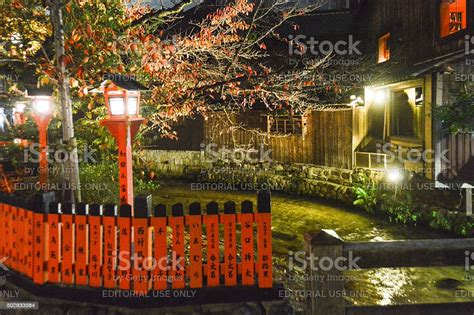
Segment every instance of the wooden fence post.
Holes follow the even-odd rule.
[[[172,230],[172,264],[171,268],[172,282],[172,289],[181,289],[185,287],[185,247],[184,240],[185,242],[184,233],[184,209],[182,204],[179,203],[172,206],[172,216],[170,219],[170,223]]]
[[[257,267],[259,286],[261,288],[273,288],[272,247],[272,233],[271,229],[272,225],[271,220],[271,195],[269,191],[259,191],[258,196],[258,202],[257,206],[258,210],[257,218],[258,242],[258,262]]]
[[[12,205],[11,207],[12,197],[8,196],[6,200],[6,202],[4,206],[4,226],[5,230],[4,231],[5,245],[4,256],[6,259],[3,264],[9,267],[11,267],[12,266],[11,261],[11,254],[13,238],[12,235]]]
[[[62,250],[61,259],[61,282],[67,284],[74,284],[74,269],[73,271],[74,261],[75,244],[74,235],[74,211],[72,203],[65,203],[62,205],[61,224],[61,246]]]
[[[131,252],[132,234],[131,219],[132,213],[132,209],[131,205],[121,205],[119,209],[119,216],[117,220],[117,223],[119,231],[119,248],[120,248],[118,265],[119,287],[122,290],[129,290],[130,286],[131,262]]]
[[[216,202],[212,202],[207,205],[207,210],[206,215],[204,218],[204,223],[206,226],[207,248],[207,261],[206,268],[207,282],[207,286],[212,287],[219,286],[220,282],[220,264],[219,241],[219,216],[218,205]]]
[[[343,257],[343,246],[344,242],[333,230],[322,230],[316,233],[305,235],[306,247],[308,257],[318,259],[317,270],[313,270],[312,263],[308,263],[306,267],[309,273],[308,290],[315,296],[307,299],[307,314],[322,315],[330,314],[335,315],[341,315],[345,314],[345,302],[343,294],[344,290],[344,282],[340,281],[342,274],[342,270],[335,269],[335,262],[337,258]],[[321,268],[321,266],[327,266],[328,268]],[[326,260],[331,266],[327,265]]]
[[[11,197],[11,204],[10,208],[11,214],[11,232],[10,236],[11,238],[11,246],[10,257],[9,259],[11,264],[11,268],[17,271],[19,270],[18,257],[18,245],[19,237],[18,239],[19,233],[19,222],[17,202],[15,197]]]
[[[242,284],[245,285],[254,285],[255,263],[254,238],[254,227],[255,217],[253,211],[253,205],[251,201],[243,201],[241,207],[241,213],[239,219],[241,226],[241,243],[242,247],[241,262]]]
[[[107,288],[115,288],[117,283],[116,279],[117,257],[117,234],[116,227],[117,205],[109,204],[104,206],[103,226],[104,232],[104,261],[103,265],[104,287]]]
[[[26,244],[27,234],[27,219],[26,214],[27,210],[26,209],[25,204],[21,198],[17,198],[16,202],[18,211],[18,219],[19,223],[18,228],[18,256],[19,272],[25,275],[27,270],[27,248]]]
[[[150,275],[149,270],[151,266],[148,264],[152,255],[151,245],[152,246],[150,225],[149,223],[149,219],[151,215],[152,205],[152,196],[137,196],[134,201],[134,214],[133,223],[134,237],[133,241],[134,245],[134,261],[132,269],[134,284],[134,291],[140,293],[147,294],[151,287],[150,284]]]
[[[48,246],[49,250],[46,255],[48,272],[48,282],[57,283],[61,281],[60,267],[61,255],[61,240],[59,214],[61,211],[61,204],[54,202],[50,204],[49,209],[47,216],[48,238],[46,241],[49,245]]]
[[[80,203],[76,205],[75,223],[76,227],[75,232],[75,239],[76,243],[75,250],[75,257],[76,261],[75,266],[75,280],[77,285],[84,286],[88,285],[87,268],[88,264],[89,242],[89,237],[87,221],[88,209],[88,205],[84,203]]]
[[[33,216],[34,214],[31,208],[25,203],[24,207],[26,211],[25,228],[25,238],[26,236],[24,252],[25,250],[25,264],[26,274],[31,280],[33,277],[33,246],[34,242],[33,233],[34,226],[33,221]],[[1,219],[1,213],[0,216]]]
[[[168,274],[167,270],[168,266],[167,253],[168,249],[167,242],[167,218],[166,205],[161,204],[154,207],[154,217],[150,220],[152,220],[152,224],[154,236],[154,257],[158,265],[156,267],[152,272],[153,278],[153,290],[163,290],[167,289],[167,280]]]
[[[48,244],[47,240],[49,239],[47,227],[45,223],[45,217],[48,212],[49,204],[54,201],[55,197],[54,192],[49,192],[47,193],[41,193],[34,196],[32,203],[32,207],[34,212],[33,219],[33,223],[34,227],[33,232],[33,240],[34,238],[33,247],[33,283],[43,285],[47,280],[47,270],[45,269],[45,265],[48,249]]]
[[[191,288],[202,288],[203,282],[202,265],[202,224],[201,205],[198,203],[194,203],[190,205],[189,215],[186,219],[189,228],[190,240],[190,265],[188,271],[189,271],[190,285]]]
[[[224,264],[223,268],[225,285],[228,286],[237,286],[237,266],[236,262],[237,258],[237,251],[236,228],[236,206],[234,202],[230,201],[224,204],[224,213],[222,216],[221,222],[224,226]]]
[[[101,217],[102,215],[102,206],[98,204],[92,204],[89,208],[89,236],[90,244],[89,248],[90,252],[89,259],[89,285],[92,287],[101,287],[103,282],[102,281],[103,246],[102,223]]]

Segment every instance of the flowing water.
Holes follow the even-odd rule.
[[[289,270],[288,255],[290,251],[296,252],[304,250],[303,239],[304,233],[321,229],[332,229],[346,241],[372,241],[410,239],[448,238],[453,236],[440,233],[436,233],[420,227],[406,227],[371,216],[360,211],[332,205],[312,199],[278,194],[273,194],[272,199],[272,220],[275,280],[282,283],[294,293],[305,288],[304,271],[299,268]],[[460,267],[436,268],[373,269],[345,272],[345,286],[348,291],[348,302],[361,305],[377,304],[381,305],[415,303],[432,303],[474,301],[474,273],[470,274]],[[252,200],[256,205],[256,193],[236,191],[194,191],[189,184],[173,184],[164,184],[154,195],[154,203],[163,203],[169,205],[180,202],[186,205],[198,201],[203,205],[211,201],[217,201],[221,206],[227,201],[232,200],[238,204],[245,200]],[[301,298],[291,296],[297,302],[301,302]]]

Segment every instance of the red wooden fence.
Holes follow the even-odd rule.
[[[6,264],[10,269],[31,279],[35,284],[58,283],[71,286],[131,290],[143,293],[154,290],[227,286],[257,286],[261,288],[273,288],[270,193],[265,191],[259,193],[256,214],[251,201],[244,201],[238,214],[235,202],[226,202],[222,213],[216,202],[209,203],[203,215],[200,203],[192,203],[186,212],[182,204],[173,205],[170,217],[164,204],[152,207],[151,196],[136,198],[134,210],[129,204],[118,208],[114,205],[61,204],[51,201],[55,196],[49,193],[37,195],[30,208],[18,199],[0,195],[0,258],[7,257]]]

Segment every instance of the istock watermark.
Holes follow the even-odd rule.
[[[78,153],[77,154],[68,150],[64,148],[56,148],[52,146],[46,146],[44,150],[46,153],[46,158],[49,163],[63,163],[67,161],[78,162],[93,163],[97,163],[97,159],[93,156],[98,150],[91,148],[86,144],[82,148],[78,148]],[[40,144],[34,143],[24,149],[23,154],[23,163],[38,163],[41,159],[41,149]]]
[[[229,148],[225,146],[219,148],[219,145],[214,143],[206,144],[200,144],[201,150],[205,156],[210,162],[216,162],[220,161],[224,162],[229,163],[229,162],[238,164],[249,163],[265,163],[263,162],[271,163],[272,161],[271,155],[273,150],[269,149],[265,149],[263,145],[260,146],[260,149],[250,148]]]
[[[354,257],[352,251],[348,251],[348,257],[341,256],[336,258],[332,257],[324,256],[321,257],[317,256],[313,253],[308,254],[306,251],[301,251],[295,252],[291,251],[288,253],[289,257],[289,270],[293,270],[296,265],[306,271],[308,268],[313,271],[320,271],[318,270],[327,271],[334,270],[342,271],[355,270],[359,270],[360,268],[357,264],[362,257]]]
[[[362,53],[358,47],[362,42],[359,40],[354,40],[354,35],[349,35],[347,40],[341,40],[334,42],[330,40],[318,40],[313,37],[308,37],[304,35],[299,35],[295,36],[291,35],[288,38],[290,42],[289,51],[289,55],[297,55],[301,56],[309,53],[314,56],[338,55],[341,56],[362,55]]]
[[[114,251],[112,255],[117,258],[118,256],[118,265],[117,269],[120,271],[128,271],[132,268],[137,271],[153,271],[157,269],[157,268],[162,271],[184,271],[184,257],[179,255],[174,250],[169,260],[168,257],[162,257],[158,259],[149,256],[145,257],[140,256],[136,253],[131,254],[129,251]]]
[[[397,161],[402,162],[406,160],[413,163],[425,162],[426,163],[432,163],[436,161],[435,157],[436,151],[431,149],[422,150],[418,149],[409,149],[407,150],[399,146],[394,150],[389,142],[385,144],[377,144],[376,149],[377,153],[385,154],[387,163],[391,163]],[[450,160],[448,158],[449,150],[445,149],[439,154],[439,158],[446,164],[450,164]],[[377,156],[377,162],[379,163],[383,162],[382,156]]]

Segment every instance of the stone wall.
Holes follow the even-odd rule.
[[[212,164],[206,161],[203,152],[197,151],[179,151],[157,150],[149,150],[143,152],[143,156],[146,161],[148,166],[162,177],[169,178],[184,178],[182,179],[194,178],[201,173],[202,170],[212,166]]]
[[[292,194],[314,197],[343,202],[352,205],[354,198],[352,187],[355,171],[351,170],[325,167],[305,164],[295,164],[289,165],[277,163],[240,164],[217,161],[207,156],[202,152],[196,151],[147,151],[145,157],[155,172],[164,177],[184,178],[204,183],[221,183],[237,185],[244,185]],[[373,171],[364,171],[372,178],[376,179],[381,175]]]

